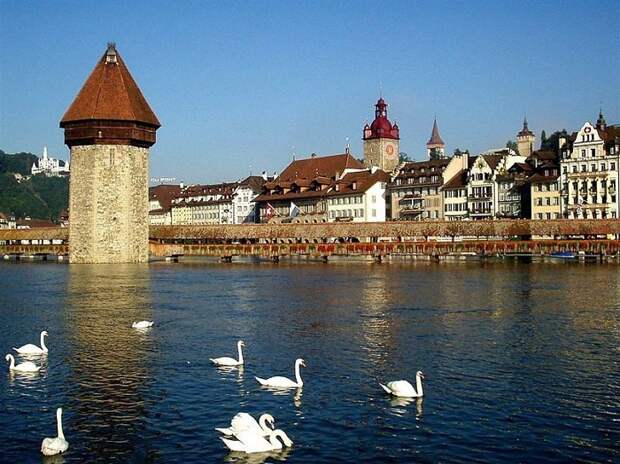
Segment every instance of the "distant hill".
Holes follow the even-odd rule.
[[[28,216],[35,218],[57,220],[62,210],[68,208],[68,189],[69,179],[65,177],[47,177],[43,175],[32,176],[29,180],[16,181],[15,174],[26,176],[30,175],[32,165],[37,159],[36,155],[29,153],[8,154],[0,149],[0,212],[22,218]]]
[[[13,154],[8,154],[1,150],[0,151],[0,173],[18,173],[22,175],[30,175],[32,166],[38,160],[37,156],[31,153],[22,152]]]

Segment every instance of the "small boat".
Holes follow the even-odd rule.
[[[574,252],[566,251],[557,251],[559,252],[554,252],[550,254],[550,257],[561,259],[573,259],[577,258],[577,256]]]

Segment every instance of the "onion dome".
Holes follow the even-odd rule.
[[[375,118],[369,127],[366,123],[364,127],[364,139],[382,138],[399,139],[399,129],[396,124],[392,125],[387,116],[387,103],[380,97],[375,106]]]

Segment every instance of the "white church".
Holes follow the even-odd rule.
[[[34,163],[31,169],[31,175],[44,174],[49,177],[60,176],[65,176],[69,174],[69,162],[62,160],[49,157],[48,158],[47,147],[46,145],[43,150],[43,156]]]

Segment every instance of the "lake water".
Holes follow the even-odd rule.
[[[311,463],[358,462],[619,462],[620,454],[620,269],[615,265],[483,263],[459,264],[254,265],[230,264],[74,265],[35,263],[0,263],[0,349],[3,354],[26,343],[38,343],[40,330],[48,330],[49,353],[38,375],[10,375],[5,364],[0,377],[0,430],[3,450],[0,461],[14,463],[42,462],[39,450],[42,438],[56,435],[54,409],[64,407],[64,430],[71,447],[61,459],[43,462],[146,462],[152,463],[271,462]],[[213,428],[226,425],[238,410],[257,415],[269,411],[295,444],[284,452],[248,457],[228,452]],[[425,398],[408,403],[390,399],[377,382],[408,378],[413,383],[417,369],[425,372]],[[253,376],[292,375],[296,357],[306,359],[303,390],[276,394],[259,386]],[[221,371],[211,366],[208,357],[236,355],[236,340],[246,341],[246,364],[244,370]],[[155,327],[142,334],[130,328],[132,320],[154,319]]]

